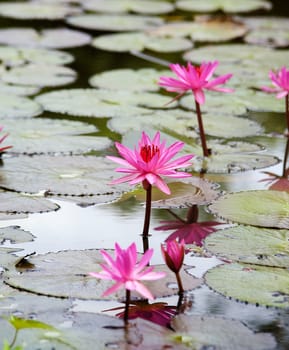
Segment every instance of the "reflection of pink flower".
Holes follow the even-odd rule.
[[[130,184],[134,184],[146,181],[151,185],[155,185],[162,191],[167,194],[171,194],[167,185],[161,177],[162,176],[178,178],[188,177],[192,175],[185,172],[177,172],[175,169],[182,167],[186,167],[192,165],[189,161],[193,156],[192,154],[183,156],[172,161],[172,159],[185,144],[182,142],[178,141],[166,148],[165,141],[160,143],[160,134],[158,131],[152,141],[147,134],[143,131],[138,149],[131,150],[118,142],[114,143],[117,149],[122,158],[111,156],[106,157],[113,161],[124,166],[115,170],[118,172],[130,174],[113,181],[114,184],[125,182],[129,182]]]
[[[269,87],[263,86],[262,89],[263,91],[271,93],[277,93],[276,98],[280,99],[288,95],[289,91],[289,70],[286,70],[286,67],[282,67],[280,70],[275,73],[272,71],[269,72],[269,77],[273,83],[274,87]]]
[[[132,301],[129,307],[129,319],[141,318],[160,325],[165,327],[169,327],[171,318],[175,315],[176,310],[176,306],[171,306],[166,303],[162,302],[154,303],[150,304],[143,300],[138,301]],[[124,312],[121,312],[115,315],[120,318],[124,318]],[[120,308],[115,308],[113,310],[122,309]]]
[[[164,221],[160,222],[165,225],[163,225],[155,228],[155,230],[176,230],[165,241],[172,241],[177,239],[180,240],[184,240],[185,244],[194,244],[198,246],[203,246],[203,239],[210,234],[216,231],[216,229],[214,226],[222,224],[214,221],[202,222],[196,222],[190,223],[178,220],[174,220],[172,221]]]
[[[211,90],[228,93],[234,91],[231,89],[217,86],[223,84],[227,82],[232,76],[232,74],[227,74],[216,78],[209,81],[213,74],[219,63],[217,60],[213,62],[204,62],[199,66],[195,66],[190,63],[187,64],[187,67],[176,64],[171,64],[170,67],[173,72],[177,75],[177,79],[169,77],[161,76],[158,84],[164,87],[168,91],[177,92],[181,95],[188,91],[192,91],[194,95],[196,101],[200,104],[204,104],[205,100],[204,89]]]
[[[288,169],[286,170],[285,171],[284,176],[280,176],[274,173],[270,172],[263,172],[263,173],[268,175],[271,177],[264,179],[260,180],[260,182],[267,182],[272,184],[269,187],[270,190],[283,191],[289,192],[289,178],[288,180],[289,173],[289,169]]]
[[[183,239],[179,242],[176,240],[170,240],[165,243],[162,244],[161,247],[162,254],[167,266],[169,267],[169,269],[175,273],[179,272],[183,264],[184,257],[185,251],[185,244]]]
[[[13,147],[11,146],[2,146],[4,147],[0,147],[0,153],[2,153],[8,149]],[[8,134],[4,134],[1,138],[0,136],[0,144],[7,138]],[[0,126],[0,133],[3,129],[3,126]]]
[[[165,273],[161,272],[154,272],[152,267],[146,267],[153,253],[153,249],[148,249],[144,254],[139,262],[137,262],[137,252],[135,243],[133,243],[126,249],[121,249],[117,242],[115,245],[115,261],[105,250],[101,250],[102,255],[107,264],[100,264],[103,270],[98,273],[94,272],[89,273],[91,276],[102,279],[113,280],[117,283],[104,292],[103,296],[106,296],[118,290],[123,286],[124,286],[126,290],[132,291],[134,290],[146,298],[153,299],[151,292],[141,283],[138,281],[145,280],[156,280],[165,276]]]

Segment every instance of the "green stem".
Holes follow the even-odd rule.
[[[126,326],[128,325],[129,313],[130,297],[131,291],[127,289],[126,290],[126,294],[125,309],[124,318],[124,322]]]
[[[203,125],[201,112],[200,105],[195,99],[197,117],[199,130],[201,141],[202,148],[204,157],[208,157],[210,156],[210,152],[208,148],[207,149],[206,138]]]
[[[146,252],[149,248],[149,243],[148,239],[149,233],[150,220],[151,212],[151,200],[152,188],[151,184],[147,183],[143,184],[144,188],[146,191],[146,198],[145,215],[143,229],[142,235],[143,239],[143,251]]]
[[[11,347],[11,350],[14,345],[16,341],[18,333],[18,329],[15,329],[14,337],[13,338],[9,346],[10,349]]]

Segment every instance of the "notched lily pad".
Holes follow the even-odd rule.
[[[11,118],[15,119],[29,117],[33,117],[41,114],[43,110],[40,104],[26,97],[14,95],[7,93],[8,94],[0,93],[0,119],[5,118]]]
[[[5,29],[0,29],[0,44],[4,44],[14,46],[42,47],[44,48],[59,49],[69,48],[81,46],[89,44],[91,40],[91,36],[89,34],[82,32],[66,28],[46,29],[38,31],[33,28],[9,28]]]
[[[159,200],[155,200],[151,203],[153,208],[189,208],[193,205],[204,205],[210,203],[220,195],[220,193],[218,190],[218,185],[201,178],[194,176],[182,179],[178,182],[169,182],[168,185],[170,188],[172,193],[171,195]]]
[[[9,242],[13,244],[17,243],[30,242],[34,240],[34,236],[29,232],[21,229],[20,226],[7,226],[9,227],[4,227],[0,228],[0,244],[2,244],[6,241],[11,241]]]
[[[163,20],[160,18],[151,16],[129,15],[121,15],[113,14],[115,15],[93,14],[86,14],[82,15],[78,15],[67,18],[67,23],[73,26],[92,30],[107,31],[125,31],[146,30],[162,24]]]
[[[32,2],[25,3],[13,2],[4,2],[0,4],[0,15],[13,18],[26,20],[29,19],[36,19],[59,20],[64,18],[69,15],[75,14],[80,12],[79,8],[61,4],[36,3]]]
[[[20,192],[36,193],[44,191],[52,195],[72,195],[77,196],[105,194],[110,194],[115,192],[120,193],[125,191],[129,188],[128,184],[113,185],[109,182],[113,180],[115,164],[105,158],[92,156],[35,156],[31,157],[27,156],[6,158],[4,165],[0,170],[1,179],[0,186]]]
[[[24,270],[21,275],[16,271],[11,270],[6,272],[4,277],[7,284],[16,288],[39,294],[58,297],[86,299],[105,299],[109,300],[118,299],[123,299],[125,295],[124,289],[107,297],[102,297],[103,292],[113,284],[111,281],[102,280],[94,278],[88,275],[89,272],[102,270],[98,263],[104,262],[99,250],[86,250],[84,251],[66,251],[35,256],[29,259],[30,263],[34,264],[35,268]],[[177,294],[178,291],[174,274],[164,265],[156,265],[156,271],[165,271],[167,275],[162,279],[158,280],[153,283],[145,282],[153,295],[157,297]],[[186,290],[190,290],[196,288],[202,283],[202,279],[195,278],[182,270],[182,281]],[[139,298],[138,294],[132,293],[134,298]],[[110,251],[111,255],[114,252]],[[81,261],[81,266],[78,262]]]
[[[232,263],[230,264],[220,265],[208,271],[205,276],[206,284],[211,288],[227,297],[233,298],[238,300],[255,304],[280,308],[289,308],[289,287],[288,283],[289,273],[288,269],[278,268],[257,265]]]
[[[237,320],[229,319],[219,317],[179,314],[172,320],[171,325],[175,332],[171,337],[176,343],[181,344],[188,349],[197,349],[236,350],[272,350],[276,347],[276,342],[273,336],[267,333],[256,333],[248,328],[241,322]]]
[[[276,228],[289,228],[289,195],[287,192],[266,190],[258,190],[254,191],[248,191],[229,193],[219,198],[209,206],[210,211],[214,214],[226,220],[256,226]]]
[[[59,210],[60,206],[42,197],[37,196],[33,196],[22,193],[10,192],[6,192],[0,191],[0,212],[8,214],[16,214],[25,213],[23,214],[32,213],[40,213],[54,211]],[[0,237],[1,239],[1,232]]]
[[[206,249],[216,255],[226,259],[244,263],[277,267],[289,268],[289,231],[280,229],[270,229],[239,225],[234,227],[222,230],[220,230],[206,238],[205,243]]]

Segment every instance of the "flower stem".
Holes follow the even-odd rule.
[[[289,135],[287,134],[286,148],[285,149],[283,161],[283,167],[282,176],[283,178],[287,177],[286,174],[286,167],[288,158],[289,146]]]
[[[184,290],[182,282],[180,275],[180,273],[178,272],[176,272],[176,277],[178,285],[179,292],[177,293],[180,295],[184,293]]]
[[[128,323],[129,315],[129,313],[130,297],[131,291],[127,289],[126,290],[126,299],[125,304],[124,321],[125,325],[129,324]]]
[[[200,105],[195,99],[197,117],[199,130],[201,141],[202,148],[204,157],[209,157],[211,153],[207,147],[206,140],[206,138],[203,125],[201,112]]]
[[[152,185],[145,181],[143,182],[143,186],[146,191],[146,198],[145,215],[143,229],[142,235],[143,239],[143,251],[146,252],[149,248],[149,243],[148,239],[149,233],[150,220],[151,210],[151,201]]]
[[[287,132],[286,134],[288,138],[289,128],[289,95],[287,94],[285,98],[285,108],[287,127]]]

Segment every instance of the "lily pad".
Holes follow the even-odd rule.
[[[165,1],[153,0],[125,0],[121,1],[115,0],[98,0],[97,2],[93,0],[85,0],[83,5],[84,9],[90,11],[112,13],[120,13],[133,12],[143,14],[163,14],[171,12],[174,10],[174,6],[172,4]]]
[[[92,76],[89,80],[90,85],[97,88],[102,88],[110,90],[119,90],[142,91],[158,91],[160,86],[156,85],[160,75],[165,75],[168,71],[159,71],[155,69],[151,68],[142,68],[137,70],[129,69],[115,69],[96,74]]]
[[[6,29],[0,29],[0,44],[4,44],[14,46],[41,47],[45,48],[60,49],[76,47],[85,45],[89,44],[91,40],[91,36],[89,34],[82,32],[66,28],[45,29],[41,31],[38,31],[32,28],[10,28]]]
[[[71,83],[75,81],[77,77],[77,73],[72,69],[68,67],[53,65],[47,65],[37,63],[39,64],[30,64],[23,66],[18,67],[14,67],[1,75],[2,80],[7,83],[23,85],[31,85],[43,87],[48,87],[66,85]],[[41,79],[38,77],[41,76]]]
[[[227,297],[233,298],[242,301],[252,303],[259,305],[270,306],[280,308],[289,308],[289,288],[288,283],[289,273],[288,269],[278,268],[257,265],[232,263],[230,264],[220,265],[208,271],[205,276],[206,283],[211,288]]]
[[[220,257],[239,262],[244,263],[277,267],[289,267],[289,230],[273,229],[268,229],[249,226],[238,226],[218,231],[217,233],[213,234],[206,238],[205,243],[206,249]]]
[[[40,213],[54,211],[59,210],[60,206],[42,197],[29,195],[22,193],[9,192],[5,192],[1,190],[0,193],[0,212],[8,214],[18,214],[22,213],[26,214],[31,213]],[[0,237],[1,239],[1,232]],[[15,233],[18,234],[18,232]]]
[[[86,29],[102,31],[125,31],[146,30],[162,24],[163,20],[160,18],[151,16],[129,15],[121,15],[113,14],[115,15],[93,14],[86,14],[82,15],[78,15],[69,17],[66,21],[70,25]]]
[[[72,55],[68,53],[56,50],[52,50],[36,48],[26,48],[16,47],[0,46],[0,61],[7,66],[13,66],[27,64],[27,62],[34,63],[46,64],[51,65],[61,65],[71,63],[74,59]]]
[[[0,4],[0,15],[2,16],[14,18],[24,20],[30,19],[55,20],[59,20],[64,18],[69,15],[75,14],[80,12],[79,8],[61,4],[34,3],[32,2],[23,3],[15,2],[4,2]]]
[[[155,208],[189,208],[193,205],[202,205],[210,203],[220,195],[220,193],[218,190],[218,185],[201,178],[195,176],[191,176],[193,177],[185,178],[178,182],[177,181],[168,183],[168,184],[171,189],[172,194],[164,199],[156,200],[152,201],[152,207]]]
[[[241,322],[236,320],[210,316],[180,314],[173,319],[171,324],[175,332],[172,336],[176,343],[184,345],[188,349],[197,349],[232,350],[230,349],[239,350],[273,350],[276,345],[276,341],[272,335],[265,333],[256,333],[249,329]]]
[[[71,195],[80,196],[98,194],[104,195],[115,192],[120,193],[130,188],[128,184],[113,185],[109,183],[113,179],[115,164],[105,158],[92,156],[36,156],[30,157],[23,156],[5,159],[4,166],[0,169],[1,173],[1,187],[11,189],[20,192],[37,193],[41,191],[45,191],[49,194],[54,195]]]
[[[2,244],[7,240],[11,242],[12,244],[25,242],[29,242],[33,241],[35,237],[29,232],[21,229],[20,226],[7,226],[9,227],[4,227],[0,228],[0,244]],[[0,195],[2,194],[1,192]]]
[[[164,37],[153,35],[148,34],[140,32],[133,32],[129,33],[120,33],[107,35],[97,36],[93,41],[91,45],[99,49],[111,51],[121,52],[132,51],[141,51],[146,49],[158,52],[175,52],[182,51],[190,49],[193,45],[191,41],[187,39],[183,38]]]
[[[210,211],[214,214],[226,220],[256,226],[276,228],[289,228],[289,195],[287,192],[266,190],[257,190],[255,191],[246,191],[231,193],[229,193],[219,198],[209,206]]]
[[[43,110],[40,104],[25,97],[9,94],[5,94],[1,93],[0,96],[0,112],[1,118],[13,118],[33,117],[41,114]]]
[[[41,88],[38,86],[31,86],[13,85],[2,82],[0,82],[0,94],[10,94],[20,96],[28,96],[37,94],[40,90]]]
[[[201,2],[197,0],[178,0],[176,3],[176,8],[187,11],[204,12],[214,12],[220,10],[226,13],[236,13],[256,11],[261,9],[266,10],[270,10],[272,6],[269,1],[259,0],[241,0],[237,2],[233,2],[229,0],[204,0]]]
[[[4,277],[7,284],[16,288],[34,293],[51,296],[66,298],[93,299],[123,299],[126,291],[122,290],[107,297],[102,297],[103,292],[113,284],[111,281],[97,279],[87,275],[92,271],[100,271],[99,263],[103,261],[102,256],[98,250],[87,250],[83,251],[66,251],[35,256],[28,259],[35,267],[31,269],[25,269],[19,276],[19,272],[11,270],[6,272]],[[164,265],[156,265],[156,271],[166,271],[166,277],[153,282],[155,283],[144,282],[155,297],[177,294],[178,291],[174,274]],[[203,280],[195,278],[182,270],[182,279],[185,289],[190,290],[199,286]],[[137,294],[133,293],[132,298],[140,298]],[[185,269],[189,269],[188,265]],[[81,261],[81,266],[78,262]]]

